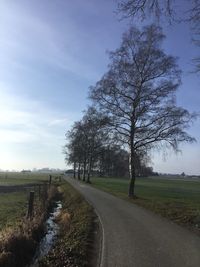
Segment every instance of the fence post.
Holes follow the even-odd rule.
[[[49,186],[51,186],[52,180],[52,175],[49,175]]]
[[[38,185],[38,197],[40,201],[41,198],[41,185]]]
[[[46,205],[46,201],[48,197],[48,192],[47,194],[48,189],[48,185],[49,184],[45,183],[43,185],[42,195],[41,193],[42,202],[44,206]]]
[[[32,218],[33,212],[34,197],[34,191],[30,191],[29,197],[28,208],[27,218]]]

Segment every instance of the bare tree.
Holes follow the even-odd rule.
[[[134,190],[136,174],[136,155],[143,151],[164,146],[169,146],[176,150],[178,149],[178,144],[183,141],[192,142],[196,139],[189,136],[185,130],[195,115],[176,105],[175,97],[175,93],[180,83],[180,71],[176,63],[176,58],[166,55],[160,47],[164,36],[160,28],[152,25],[145,28],[141,31],[133,27],[123,35],[123,39],[120,48],[115,51],[110,53],[110,63],[108,71],[97,84],[90,89],[90,97],[98,108],[110,116],[110,125],[120,140],[129,147],[130,157],[130,175],[129,196],[134,197]]]
[[[128,162],[129,155],[126,150],[122,149],[122,147],[118,145],[108,144],[110,145],[104,146],[102,147],[100,151],[98,156],[98,160],[96,164],[96,168],[100,176],[111,177],[128,177]]]
[[[105,117],[101,112],[97,112],[97,110],[93,107],[89,107],[85,112],[85,114],[82,119],[87,133],[87,160],[88,158],[87,165],[87,177],[86,182],[90,183],[90,181],[91,171],[94,164],[98,159],[98,154],[100,153],[101,149],[105,144],[107,141],[107,135],[108,137],[107,131],[105,127],[107,124],[108,119],[106,115]]]
[[[200,0],[193,0],[193,4],[194,3],[192,7],[189,11],[189,17],[188,19],[191,24],[193,33],[193,41],[200,49]],[[196,68],[196,72],[200,72],[200,56],[197,57],[193,59],[193,60],[195,64]]]
[[[133,17],[138,16],[142,19],[145,19],[147,16],[152,15],[156,17],[158,20],[162,16],[167,16],[167,17],[170,21],[175,19],[174,18],[175,14],[174,5],[175,0],[127,0],[123,1],[119,1],[118,6],[118,10],[123,13],[124,17]]]
[[[118,11],[122,13],[124,18],[129,17],[139,17],[143,20],[148,16],[152,16],[157,19],[166,18],[170,23],[175,22],[179,22],[184,21],[191,22],[194,28],[199,30],[200,14],[200,0],[185,0],[181,1],[177,0],[118,0]]]
[[[66,163],[71,164],[73,164],[74,175],[73,173],[74,178],[76,178],[76,170],[78,165],[78,179],[80,179],[80,169],[83,158],[83,152],[85,143],[84,142],[83,135],[81,129],[82,126],[80,120],[79,122],[75,122],[71,130],[67,132],[66,137],[66,138],[68,141],[64,148],[65,158]]]
[[[122,14],[124,19],[129,17],[134,19],[135,18],[143,20],[150,16],[154,16],[159,22],[161,18],[165,18],[170,23],[176,23],[185,22],[190,24],[193,35],[192,40],[199,48],[200,44],[200,0],[181,0],[183,1],[175,0],[121,0],[123,1],[118,0],[118,11]],[[195,62],[196,70],[198,73],[200,70],[200,57],[197,57],[192,60]],[[182,7],[185,6],[185,8]]]
[[[65,159],[68,164],[73,164],[74,168],[74,179],[76,176],[76,170],[78,166],[78,179],[81,179],[81,172],[83,176],[83,181],[90,183],[90,179],[92,167],[98,159],[98,154],[100,153],[101,149],[107,141],[107,130],[104,128],[107,123],[107,117],[96,111],[94,107],[89,107],[84,113],[83,117],[79,122],[75,122],[71,130],[67,132],[66,137],[68,143],[64,146],[64,152],[66,155]]]

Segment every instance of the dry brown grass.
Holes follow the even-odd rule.
[[[21,220],[15,228],[7,228],[3,230],[0,234],[0,267],[21,267],[25,266],[29,263],[33,256],[35,252],[37,245],[45,231],[44,224],[47,214],[47,212],[50,206],[52,201],[57,193],[56,187],[52,186],[46,193],[45,190],[43,195],[42,193],[41,199],[35,205],[34,212],[34,216],[32,219],[22,218]]]
[[[56,222],[60,225],[61,231],[68,231],[70,227],[71,217],[71,216],[67,211],[63,210],[62,210],[60,214],[56,217]]]
[[[62,194],[62,201],[63,209],[60,216],[57,218],[60,226],[60,234],[58,239],[54,247],[45,258],[40,261],[40,267],[86,267],[90,266],[91,254],[91,246],[93,246],[93,226],[94,216],[93,209],[75,189],[67,183],[64,183],[60,189],[59,189]]]

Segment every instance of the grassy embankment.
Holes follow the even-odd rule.
[[[53,250],[41,261],[40,266],[43,267],[63,267],[61,266],[70,267],[81,267],[90,266],[91,262],[90,262],[93,257],[93,248],[92,250],[94,235],[93,237],[94,225],[94,218],[95,218],[92,207],[88,204],[80,194],[67,183],[65,182],[59,187],[59,191],[61,192],[63,208],[61,214],[57,220],[60,225],[60,234],[55,246]]]
[[[128,187],[128,180],[124,179],[98,178],[94,178],[92,181],[92,185],[95,187],[110,193],[121,198],[132,202],[133,203],[140,205],[174,221],[179,224],[195,229],[200,233],[200,181],[189,181],[165,179],[147,178],[137,178],[136,183],[135,191],[138,198],[132,200],[127,197]]]

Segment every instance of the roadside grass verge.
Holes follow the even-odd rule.
[[[136,179],[135,191],[137,198],[133,199],[128,198],[128,185],[129,181],[126,179],[100,178],[92,178],[92,186],[105,191],[123,199],[139,205],[149,209],[154,212],[170,219],[177,223],[187,227],[194,230],[200,234],[200,181],[189,181],[173,180],[150,178],[140,178]]]
[[[95,216],[92,208],[76,190],[72,186],[65,182],[58,188],[61,193],[63,209],[61,215],[57,219],[60,226],[60,233],[57,241],[54,247],[50,252],[40,263],[40,267],[64,267],[83,267],[90,266],[90,261],[92,257],[93,236],[93,232],[94,220]]]

